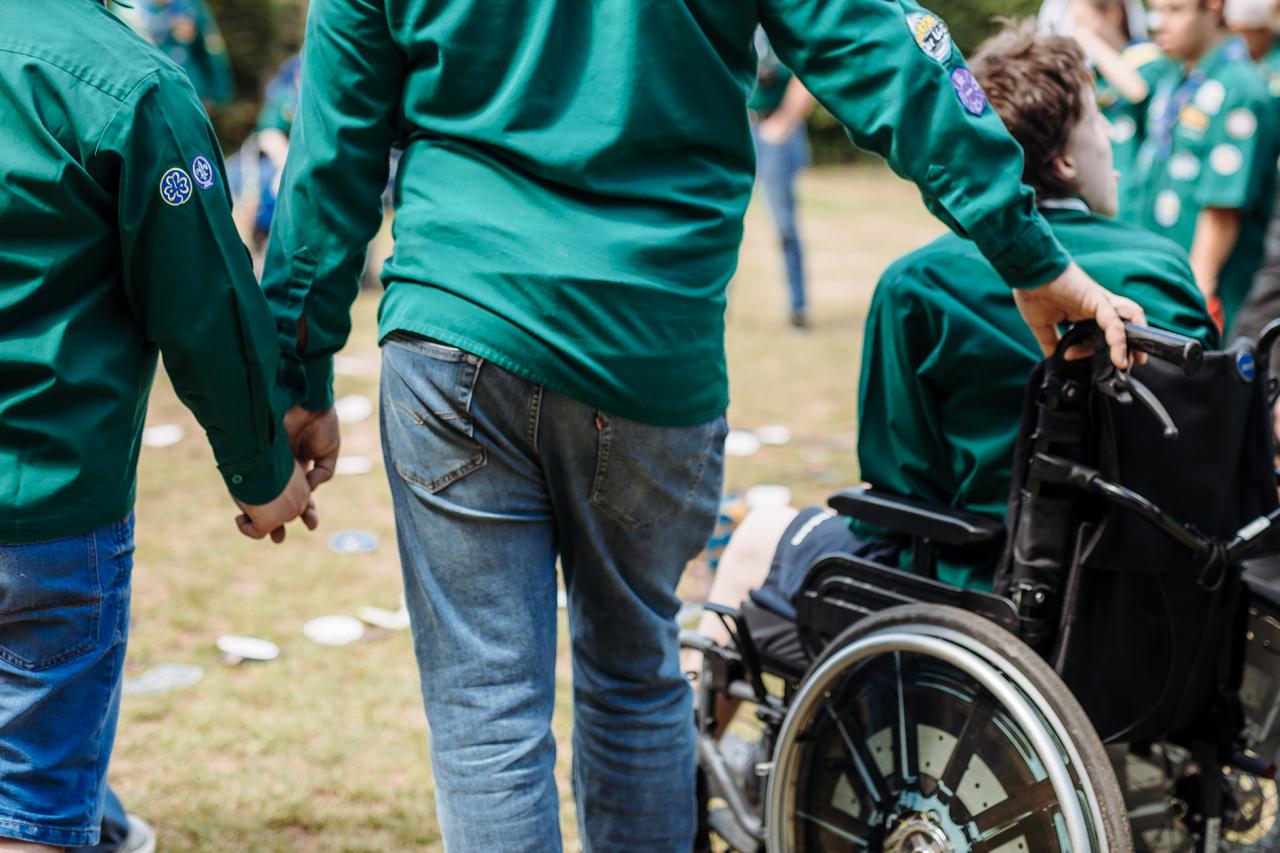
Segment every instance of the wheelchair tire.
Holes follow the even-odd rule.
[[[954,607],[909,604],[866,617],[835,639],[816,661],[792,698],[777,740],[766,800],[767,847],[771,853],[806,853],[840,849],[982,853],[1122,853],[1133,849],[1122,793],[1106,751],[1083,710],[1047,663],[1016,637],[987,620]]]

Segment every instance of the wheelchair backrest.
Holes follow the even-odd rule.
[[[1232,721],[1215,723],[1226,738],[1238,714],[1223,707],[1238,676],[1238,636],[1242,636],[1242,584],[1238,562],[1226,556],[1225,546],[1242,526],[1277,506],[1266,377],[1259,374],[1251,342],[1241,341],[1229,350],[1205,353],[1201,369],[1193,375],[1153,358],[1131,374],[1152,391],[1176,425],[1177,437],[1165,437],[1158,416],[1136,399],[1125,405],[1103,386],[1098,362],[1068,362],[1058,357],[1047,359],[1033,372],[1015,456],[1008,519],[1009,541],[996,578],[996,591],[1012,598],[1019,613],[1020,634],[1052,663],[1080,701],[1105,740],[1156,740],[1189,726],[1202,727],[1206,714]],[[1115,497],[1127,492],[1128,505]]]

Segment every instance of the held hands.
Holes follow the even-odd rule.
[[[314,530],[319,525],[315,507],[312,501],[306,475],[301,466],[295,462],[294,472],[284,490],[271,502],[261,505],[250,505],[236,501],[243,513],[235,519],[241,534],[254,539],[261,539],[269,535],[274,543],[283,543],[286,534],[284,524],[300,517],[308,529]]]
[[[1052,353],[1059,339],[1056,327],[1059,323],[1093,319],[1105,334],[1113,364],[1123,371],[1131,366],[1133,360],[1127,350],[1124,321],[1145,325],[1145,316],[1142,308],[1132,300],[1110,293],[1095,282],[1073,262],[1059,277],[1040,287],[1014,290],[1015,302],[1046,356]],[[1082,351],[1068,356],[1082,357],[1088,353]]]
[[[318,413],[295,407],[285,414],[284,423],[296,461],[294,472],[282,493],[266,505],[249,505],[236,501],[243,513],[235,519],[241,533],[251,538],[262,539],[269,535],[273,542],[279,543],[285,540],[285,523],[300,517],[306,527],[313,531],[318,525],[318,515],[310,493],[334,475],[340,442],[339,421],[333,409]]]

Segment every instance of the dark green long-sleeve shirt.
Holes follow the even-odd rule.
[[[294,466],[279,418],[282,401],[275,383],[276,348],[271,319],[232,221],[220,150],[207,118],[184,73],[93,0],[45,0],[36,15],[27,0],[0,0],[0,542],[37,541],[86,532],[124,517],[132,506],[141,432],[158,350],[177,392],[203,424],[231,494],[248,503],[265,503],[282,491]]]
[[[1041,284],[1061,273],[1069,260],[1033,206],[1033,194],[1021,182],[1021,153],[972,80],[942,23],[906,0],[690,0],[674,3],[604,0],[581,5],[548,0],[315,0],[310,7],[299,110],[264,273],[294,399],[315,410],[332,402],[332,355],[346,340],[365,247],[380,223],[378,201],[393,140],[406,146],[398,168],[394,255],[385,266],[380,335],[403,329],[454,344],[593,406],[661,426],[699,423],[719,415],[728,403],[723,338],[726,285],[734,272],[754,167],[746,104],[757,71],[752,33],[762,24],[780,58],[849,130],[857,144],[884,155],[894,169],[918,183],[932,210],[975,240],[1012,286]],[[306,352],[297,351],[299,319],[306,320]]]
[[[886,491],[1003,519],[1009,492],[1012,457],[1028,376],[1042,354],[1000,277],[970,244],[949,234],[893,263],[878,283],[866,321],[858,410],[858,452],[863,479]],[[1086,272],[1111,291],[1141,303],[1151,326],[1196,337],[1208,346],[1217,346],[1218,337],[1183,251],[1169,240],[1083,210],[1056,209],[1045,211],[1059,239]],[[939,578],[955,585],[989,588],[997,548],[992,553],[975,555],[939,554]]]

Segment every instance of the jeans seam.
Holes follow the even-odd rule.
[[[538,449],[538,440],[540,428],[540,420],[544,391],[543,385],[535,385],[533,394],[530,401],[528,428],[528,443],[535,453]]]

